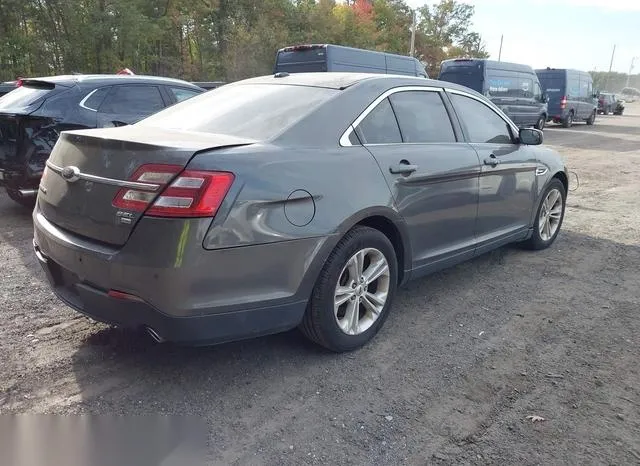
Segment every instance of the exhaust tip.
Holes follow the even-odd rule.
[[[146,327],[147,332],[156,343],[164,343],[166,340],[159,335],[155,330],[150,327]]]

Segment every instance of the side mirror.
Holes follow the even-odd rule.
[[[527,145],[538,145],[542,144],[543,140],[543,134],[540,130],[533,128],[521,128],[519,131],[519,143]]]
[[[544,93],[540,98],[540,102],[543,103],[548,103],[548,98]]]
[[[596,93],[595,93],[591,96],[594,98],[598,98],[598,94]]]

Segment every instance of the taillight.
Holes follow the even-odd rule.
[[[115,207],[142,212],[149,216],[164,217],[210,217],[214,216],[225,197],[234,179],[234,174],[227,172],[199,171],[186,170],[182,172],[182,167],[174,165],[154,165],[142,165],[134,174],[131,180],[139,182],[156,184],[161,187],[157,190],[152,192],[133,188],[124,188],[119,191],[113,201]]]
[[[566,96],[563,96],[560,102],[560,107],[561,109],[565,109],[567,104],[567,100]]]

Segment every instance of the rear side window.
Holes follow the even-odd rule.
[[[179,88],[171,87],[170,90],[177,102],[181,102],[197,95],[201,93],[192,89]]]
[[[164,103],[159,88],[155,86],[137,85],[119,85],[113,87],[105,99],[100,108],[101,113],[128,115],[148,115],[156,112],[164,108]]]
[[[455,142],[456,140],[449,116],[439,93],[427,91],[406,91],[393,94],[390,98],[402,134],[403,142],[408,143],[442,143]]]
[[[99,88],[87,94],[87,95],[80,104],[83,107],[90,110],[97,111],[101,105],[108,93],[111,88],[109,87],[102,87],[104,88]]]
[[[289,85],[265,84],[245,84],[243,85],[226,85],[175,105],[138,123],[143,126],[213,133],[244,137],[260,140],[268,139],[280,133],[341,91],[334,89]]]
[[[363,144],[381,144],[402,143],[402,138],[394,112],[388,99],[384,99],[366,116],[356,129]]]
[[[474,99],[464,96],[456,94],[451,94],[451,99],[458,115],[462,122],[470,142],[475,143],[485,143],[508,144],[512,143],[511,133],[507,123],[499,115],[486,105]]]

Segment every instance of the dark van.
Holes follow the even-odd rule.
[[[546,101],[536,74],[531,67],[525,65],[481,59],[454,59],[441,62],[439,80],[460,84],[472,89],[486,96],[495,104],[519,127],[533,126],[538,129],[543,129],[548,117]]]
[[[548,100],[549,115],[548,120],[560,123],[565,127],[571,127],[575,121],[584,121],[591,126],[595,121],[597,110],[596,96],[593,89],[593,83],[591,75],[587,72],[577,70],[547,68],[545,69],[535,70]]]
[[[423,66],[417,59],[412,57],[329,44],[313,44],[309,45],[299,45],[282,48],[277,52],[274,73],[285,72],[289,73],[310,72],[348,72],[371,73],[405,75],[429,78]]]

